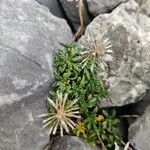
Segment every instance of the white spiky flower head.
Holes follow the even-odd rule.
[[[48,102],[52,109],[51,113],[43,114],[38,117],[40,117],[44,118],[43,122],[43,127],[45,128],[50,127],[49,134],[56,134],[56,133],[59,128],[60,132],[60,134],[63,138],[63,130],[65,130],[68,134],[71,128],[73,130],[76,125],[76,123],[71,119],[76,118],[81,118],[79,114],[81,112],[77,111],[79,110],[79,107],[77,105],[77,100],[68,101],[68,93],[64,94],[64,98],[62,93],[59,93],[57,90],[57,97],[55,101],[54,101],[49,98],[48,97]]]
[[[81,53],[81,54],[86,55],[88,56],[86,57],[91,57],[92,55],[95,60],[96,58],[99,63],[101,69],[105,70],[106,65],[107,67],[107,62],[109,62],[113,60],[112,53],[113,55],[113,51],[111,50],[112,46],[112,45],[108,38],[105,38],[104,34],[100,34],[97,36],[96,36],[93,34],[89,34],[87,35],[86,44],[85,42],[84,46],[86,50],[82,52]]]

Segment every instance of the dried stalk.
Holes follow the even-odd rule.
[[[98,134],[98,138],[101,144],[102,148],[102,150],[107,150],[107,148],[106,148],[104,143],[103,142],[100,136]]]
[[[78,29],[78,30],[75,35],[75,39],[80,38],[78,37],[82,36],[84,28],[83,14],[83,0],[78,0],[78,5],[79,9],[78,12],[79,10],[79,15],[80,25]]]
[[[135,118],[138,118],[140,116],[138,115],[123,115],[119,117],[122,118],[133,118],[131,117]]]

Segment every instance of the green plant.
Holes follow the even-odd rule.
[[[44,128],[49,127],[50,129],[49,133],[56,134],[56,132],[58,129],[59,127],[60,131],[60,135],[63,136],[63,128],[68,134],[71,127],[72,131],[73,130],[76,124],[72,119],[73,118],[82,118],[79,116],[79,112],[78,110],[79,108],[76,103],[76,100],[70,101],[66,98],[68,98],[68,94],[66,94],[65,93],[64,98],[62,93],[59,93],[57,90],[57,96],[56,100],[51,100],[49,97],[48,100],[49,109],[51,106],[50,113],[40,115],[39,117],[40,117],[44,118],[43,123],[44,124],[43,126]]]
[[[116,117],[116,113],[115,109],[111,109],[113,110],[102,110],[98,116],[97,114],[99,113],[93,113],[83,120],[82,125],[82,129],[84,126],[84,132],[80,132],[80,127],[79,129],[81,123],[78,124],[75,129],[74,132],[77,136],[80,136],[84,138],[85,140],[93,145],[97,145],[100,144],[100,145],[104,144],[107,149],[110,149],[114,147],[114,142],[119,142],[117,138],[116,137],[118,131],[117,130],[117,126],[119,122],[119,121]]]
[[[97,49],[101,42],[97,42],[97,47],[92,48],[94,50],[81,52],[81,49],[79,45],[73,42],[68,44],[62,44],[63,48],[59,50],[54,62],[55,69],[54,75],[56,79],[52,87],[49,97],[54,100],[59,96],[55,93],[58,89],[63,96],[67,93],[68,102],[78,105],[81,118],[79,119],[74,119],[69,116],[69,122],[77,122],[75,128],[71,127],[69,123],[68,126],[73,130],[72,134],[74,134],[83,138],[88,142],[94,145],[100,145],[105,148],[110,149],[114,147],[114,143],[118,141],[115,135],[117,134],[117,127],[118,120],[116,116],[116,112],[114,109],[110,110],[104,109],[99,109],[98,106],[99,101],[106,97],[108,93],[106,91],[102,81],[97,74],[97,69],[100,67],[98,59],[102,60],[102,55],[99,54],[101,49]],[[54,115],[54,109],[50,106],[54,106],[53,101],[47,101],[48,115],[49,116],[43,116],[48,118]],[[57,124],[60,128],[61,132],[62,128],[63,127],[67,133],[68,129],[60,122],[58,123],[50,123],[50,130],[53,130],[54,135],[56,133],[55,129]],[[109,48],[110,45],[105,41],[105,46],[106,50],[112,52]],[[74,113],[78,113],[72,108],[71,110],[75,118]],[[55,117],[57,113],[55,109]],[[72,105],[73,108],[77,106]],[[68,123],[67,120],[63,122]],[[55,100],[54,103],[58,104]],[[44,123],[47,123],[47,119]],[[57,120],[59,118],[56,118],[55,121]],[[75,98],[77,100],[74,102]],[[96,50],[94,54],[95,48]],[[62,136],[63,134],[60,132]],[[74,125],[76,124],[71,124]]]
[[[103,85],[102,81],[98,78],[97,79],[96,71],[91,70],[91,65],[96,66],[96,62],[95,61],[94,63],[92,58],[90,58],[83,62],[83,58],[81,54],[81,48],[75,43],[70,43],[72,44],[63,45],[65,49],[61,49],[56,57],[55,62],[55,64],[56,70],[54,74],[56,79],[56,81],[53,85],[53,89],[55,90],[49,93],[53,96],[55,95],[55,92],[52,92],[58,89],[59,90],[63,93],[65,92],[70,94],[69,95],[70,99],[78,99],[78,104],[82,115],[88,115],[89,111],[95,110],[96,112],[96,107],[98,101],[107,95],[107,93]]]

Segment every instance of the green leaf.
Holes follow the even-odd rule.
[[[71,72],[67,71],[69,72],[64,73],[63,76],[64,80],[67,80],[71,74]]]
[[[55,71],[54,70],[54,75],[56,79],[62,79],[62,77]]]

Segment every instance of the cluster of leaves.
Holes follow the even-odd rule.
[[[116,127],[119,121],[116,117],[116,113],[115,109],[111,109],[113,110],[102,110],[100,114],[98,116],[98,113],[94,113],[89,116],[80,122],[79,122],[74,131],[75,132],[77,136],[81,136],[82,137],[88,142],[93,145],[101,145],[105,147],[104,149],[110,149],[114,148],[114,144],[115,142],[117,143],[119,142],[117,137],[116,136],[118,132],[117,128]]]
[[[67,93],[69,101],[76,99],[77,104],[79,108],[80,116],[81,114],[81,119],[77,119],[75,122],[77,123],[73,132],[76,135],[84,138],[88,142],[94,145],[99,145],[104,146],[108,149],[111,149],[114,145],[114,143],[118,141],[116,137],[118,120],[116,117],[116,112],[114,109],[110,110],[102,110],[98,109],[98,102],[103,98],[107,96],[107,93],[105,89],[102,81],[98,78],[96,73],[97,65],[97,61],[92,56],[86,57],[81,54],[81,49],[78,44],[74,43],[70,43],[65,45],[63,43],[63,48],[59,50],[54,62],[55,70],[54,75],[56,79],[52,87],[52,91],[50,91],[50,99],[56,99],[56,91],[60,91],[63,94]],[[47,107],[50,114],[51,112],[51,107],[48,103]]]

